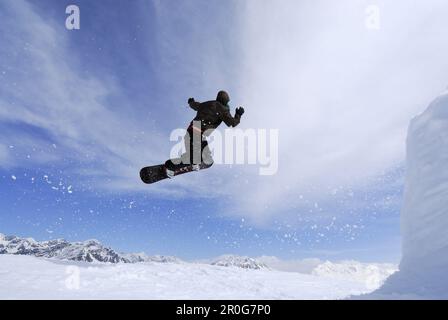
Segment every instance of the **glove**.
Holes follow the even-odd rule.
[[[243,115],[245,111],[243,107],[240,107],[236,109],[236,114],[240,116],[241,116]]]
[[[193,98],[189,98],[188,101],[189,106],[190,105],[194,103],[195,101],[195,99]]]

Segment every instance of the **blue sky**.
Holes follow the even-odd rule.
[[[270,1],[59,1],[25,1],[8,0],[0,2],[0,196],[0,232],[33,237],[40,240],[63,237],[69,240],[97,239],[119,250],[175,255],[187,259],[210,257],[230,253],[254,256],[273,255],[286,259],[315,257],[333,259],[358,259],[368,261],[397,261],[400,254],[399,213],[404,182],[405,141],[408,122],[446,87],[447,47],[439,30],[446,26],[443,1],[419,2],[412,9],[402,11],[403,1],[392,4],[377,0],[381,14],[381,29],[373,31],[365,27],[367,2],[312,2],[288,1],[281,7]],[[260,177],[254,165],[217,165],[207,171],[184,176],[151,186],[141,185],[137,173],[142,166],[165,162],[174,143],[168,140],[171,130],[185,127],[195,114],[185,106],[189,96],[203,101],[213,98],[220,88],[231,92],[231,107],[242,105],[247,109],[240,128],[279,129],[279,172],[276,176]],[[81,30],[68,31],[65,27],[65,7],[70,4],[77,4],[81,11]]]

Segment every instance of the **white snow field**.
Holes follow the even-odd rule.
[[[267,269],[256,270],[195,263],[165,263],[147,262],[131,264],[121,263],[114,264],[106,263],[92,263],[56,260],[23,255],[0,254],[0,299],[224,299],[338,299],[370,292],[378,287],[384,279],[384,271],[368,273],[366,277],[357,278],[349,274],[344,276],[340,274],[335,276],[328,272],[324,275],[306,274],[278,271]],[[324,270],[329,271],[328,266]]]
[[[407,144],[407,171],[404,200],[401,216],[402,238],[402,260],[400,264],[400,271],[390,277],[382,288],[369,297],[382,298],[448,299],[448,154],[448,92],[437,98],[424,113],[413,119],[409,128]]]

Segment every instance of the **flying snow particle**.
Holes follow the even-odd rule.
[[[17,177],[15,175],[13,175],[11,176],[12,180],[15,180],[13,181],[17,180]]]

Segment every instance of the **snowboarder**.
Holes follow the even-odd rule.
[[[196,116],[190,124],[185,135],[184,140],[186,151],[180,158],[167,160],[164,165],[152,166],[141,169],[140,174],[141,179],[146,183],[153,183],[166,178],[172,178],[177,175],[184,173],[208,168],[212,166],[213,162],[212,156],[208,146],[207,137],[223,122],[230,127],[234,127],[238,125],[245,110],[242,107],[236,108],[235,116],[231,116],[229,104],[230,98],[226,91],[219,91],[216,100],[207,101],[202,103],[198,102],[193,98],[188,98],[188,105],[197,112]]]

